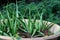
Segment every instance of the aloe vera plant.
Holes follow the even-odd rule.
[[[17,20],[19,16],[18,15],[18,7],[16,2],[16,11],[12,11],[12,16],[9,11],[11,10],[6,9],[6,13],[5,13],[7,17],[4,16],[2,12],[0,12],[0,35],[10,36],[17,37],[18,37],[18,32],[17,34],[18,26],[18,21]]]
[[[48,22],[43,22],[43,18],[42,17],[43,17],[44,11],[43,11],[44,9],[43,9],[41,14],[39,14],[39,10],[37,14],[38,14],[39,17],[39,20],[37,21],[37,19],[36,19],[36,15],[35,15],[34,19],[31,18],[31,10],[29,9],[29,15],[27,21],[26,19],[24,19],[24,16],[22,20],[19,21],[22,26],[20,27],[20,30],[22,31],[29,34],[30,35],[30,37],[36,37],[36,36],[45,36],[45,34],[44,31],[47,31],[47,35],[48,35],[48,31],[49,31],[49,29],[52,27],[53,24],[52,23],[48,25]],[[38,22],[38,21],[40,21]],[[48,30],[48,31],[47,30]]]
[[[22,35],[23,33],[28,33],[26,34],[27,37],[28,37],[27,34],[31,37],[38,37],[39,36],[40,37],[41,36],[49,35],[49,33],[51,33],[49,30],[52,26],[53,25],[52,23],[51,24],[48,24],[48,21],[46,22],[43,21],[43,15],[45,13],[45,9],[42,8],[42,11],[41,12],[38,10],[38,7],[33,3],[33,5],[32,4],[30,4],[28,6],[26,6],[26,9],[28,14],[27,16],[28,19],[25,19],[25,16],[26,14],[24,13],[25,15],[22,15],[21,11],[18,10],[19,9],[16,1],[16,6],[15,6],[16,7],[15,10],[12,11],[9,10],[9,7],[6,9],[6,13],[5,14],[6,14],[6,17],[3,14],[2,12],[0,12],[0,35],[5,35],[5,36],[14,36],[14,37],[18,37],[19,34],[21,34],[21,33],[19,33],[19,30],[24,31],[22,32]],[[34,16],[33,13],[36,12]],[[33,18],[31,17],[31,14],[32,14]],[[35,11],[32,13],[32,11]],[[37,17],[39,17],[39,19]],[[34,6],[33,5],[34,5]],[[33,7],[32,6],[33,6]],[[23,12],[23,11],[22,11]],[[25,12],[25,11],[24,12]]]

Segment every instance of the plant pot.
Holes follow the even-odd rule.
[[[54,33],[53,35],[41,37],[33,38],[21,38],[21,40],[57,40],[57,36],[58,38],[60,35],[60,31],[59,33],[60,29],[60,26],[56,24],[54,24],[50,29],[51,32]],[[12,40],[12,38],[11,37],[1,36],[0,35],[0,39],[3,40]],[[48,22],[49,25],[51,22]],[[27,19],[24,20],[29,21]],[[39,20],[36,21],[39,22]],[[46,22],[45,20],[44,22]],[[16,40],[15,38],[14,40]]]

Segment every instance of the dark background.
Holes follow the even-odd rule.
[[[0,5],[6,5],[7,3],[15,3],[16,2],[16,0],[0,0]],[[30,2],[40,2],[41,0],[25,0],[26,3],[30,3]],[[22,1],[22,0],[17,0],[17,1]],[[24,1],[24,0],[23,0]]]

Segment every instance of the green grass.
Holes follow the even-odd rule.
[[[46,35],[42,32],[40,31],[43,31],[48,30],[49,32],[49,30],[52,26],[54,24],[50,23],[48,26],[48,22],[43,22],[43,19],[42,19],[44,12],[43,11],[44,11],[43,9],[41,15],[40,13],[39,15],[39,10],[38,13],[37,13],[39,17],[39,22],[37,22],[36,15],[35,15],[34,19],[31,19],[31,15],[30,14],[31,14],[31,10],[29,9],[29,15],[27,20],[24,19],[24,18],[20,21],[19,21],[22,26],[20,28],[21,31],[25,32],[30,34],[32,38],[33,37],[37,35],[36,34],[39,36],[44,36]],[[24,21],[23,22],[23,20],[24,20]]]
[[[10,13],[10,9],[9,11],[7,7],[6,11],[5,15],[6,13],[6,17],[4,16],[2,12],[0,12],[0,27],[1,35],[10,36],[12,36],[17,37],[18,35],[17,31],[18,29],[18,25],[19,25],[17,20],[18,18],[18,7],[16,2],[16,11],[12,11],[11,14],[12,12],[12,16]]]
[[[53,18],[52,17],[54,17],[54,14],[52,15],[52,11],[51,10],[52,10],[52,8],[50,9],[48,6],[52,4],[47,4],[47,3],[45,3],[45,2],[43,3],[43,2],[41,2],[39,4],[31,3],[30,4],[26,4],[23,2],[19,4],[19,3],[16,2],[16,4],[11,4],[4,7],[4,10],[1,11],[0,13],[0,35],[5,35],[5,36],[14,36],[14,37],[18,37],[18,29],[24,32],[29,33],[31,35],[31,37],[35,37],[35,36],[45,36],[45,34],[43,33],[43,31],[48,30],[49,31],[50,28],[54,25],[52,23],[48,25],[48,21],[47,22],[43,22],[44,20],[43,18],[45,18],[45,20],[50,20],[50,21],[53,21]],[[45,18],[47,14],[50,14],[48,15],[49,16],[48,19]],[[26,18],[28,20],[27,23],[26,20],[24,20]],[[39,20],[39,22],[36,21]],[[54,4],[52,6],[54,6]],[[45,5],[44,4],[45,3]],[[34,20],[32,21],[32,20]],[[51,6],[50,6],[51,7]],[[51,14],[50,13],[51,13]],[[45,17],[44,17],[45,16]],[[23,20],[24,20],[24,21]]]

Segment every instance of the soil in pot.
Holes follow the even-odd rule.
[[[52,35],[54,34],[50,32],[51,31],[45,30],[43,31],[39,31],[44,33],[44,36],[40,35],[37,35],[39,33],[37,31],[35,35],[37,36],[32,37],[34,38],[41,37]],[[18,35],[22,37],[23,38],[31,38],[31,34],[27,33],[29,32],[24,32],[20,30],[18,31]]]

